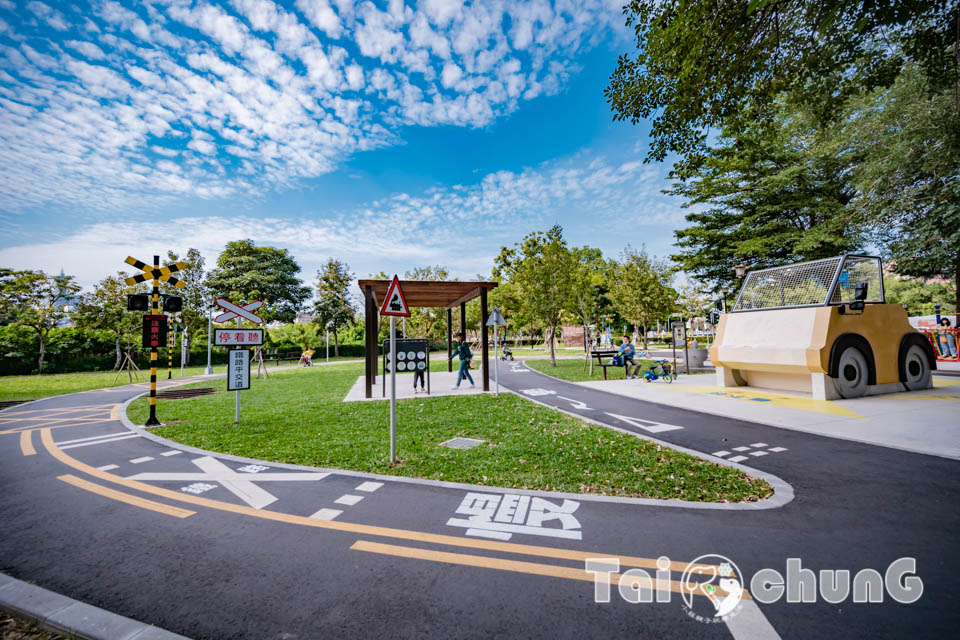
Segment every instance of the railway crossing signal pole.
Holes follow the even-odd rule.
[[[166,329],[165,317],[154,322],[159,317],[160,280],[164,280],[183,290],[187,285],[170,274],[187,267],[187,263],[179,262],[160,268],[160,256],[154,255],[152,267],[132,257],[128,257],[125,262],[144,272],[128,278],[124,281],[129,287],[152,279],[151,304],[151,315],[145,318],[144,342],[150,347],[150,415],[144,426],[157,426],[161,424],[156,416],[156,387],[158,352],[164,341],[162,336]],[[153,334],[151,328],[157,330]]]

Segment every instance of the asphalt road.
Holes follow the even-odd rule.
[[[516,492],[429,485],[341,473],[316,473],[183,451],[128,431],[117,418],[118,406],[143,388],[94,391],[40,401],[0,412],[0,571],[83,601],[194,638],[448,637],[615,638],[783,637],[916,638],[953,636],[960,620],[953,581],[960,571],[956,545],[960,526],[958,462],[707,415],[625,398],[555,380],[517,362],[501,370],[501,385],[536,400],[588,418],[708,454],[723,451],[746,457],[742,464],[779,477],[794,487],[794,499],[776,508],[692,508],[682,505],[527,496]],[[914,558],[924,594],[913,604],[898,604],[884,591],[883,602],[830,604],[817,592],[815,602],[760,604],[745,599],[735,616],[718,622],[706,597],[692,597],[692,611],[682,598],[684,566],[705,553],[729,557],[746,583],[763,567],[787,574],[787,558],[797,558],[819,578],[819,570],[884,571],[897,558]],[[661,555],[672,561],[670,602],[628,604],[613,586],[610,603],[595,603],[592,575],[583,571],[585,558],[620,558],[623,570],[643,566],[651,576]],[[716,623],[698,622],[691,612]]]

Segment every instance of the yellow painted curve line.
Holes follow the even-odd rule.
[[[665,385],[661,388],[673,389],[678,391],[750,402],[759,405],[770,405],[779,407],[851,418],[863,419],[864,417],[842,406],[830,401],[823,401],[802,397],[740,389],[735,387],[728,388],[712,386],[681,386]]]
[[[20,438],[20,445],[23,456],[31,456],[36,454],[36,451],[33,445],[32,438],[32,431],[22,431]]]
[[[70,474],[58,476],[59,480],[90,492],[128,504],[179,518],[185,518],[195,514],[196,512],[145,499],[78,478]]]
[[[272,521],[357,534],[400,539],[428,543],[568,560],[583,561],[589,558],[617,558],[622,566],[656,569],[656,559],[597,552],[586,552],[577,550],[483,540],[475,540],[440,534],[335,521],[320,520],[308,517],[265,510],[184,494],[144,483],[119,477],[78,461],[62,451],[55,443],[49,429],[43,429],[40,434],[43,445],[52,456],[65,465],[88,475],[132,489],[188,504]],[[684,571],[688,563],[672,561],[670,567],[671,571]],[[704,564],[706,573],[720,567]]]

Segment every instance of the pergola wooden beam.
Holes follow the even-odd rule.
[[[448,310],[453,309],[477,297],[481,296],[481,292],[486,290],[479,287],[466,293],[446,307]]]

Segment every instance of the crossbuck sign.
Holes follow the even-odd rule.
[[[215,303],[226,311],[213,319],[215,322],[222,323],[237,318],[245,319],[256,324],[263,324],[263,318],[251,312],[262,307],[264,303],[261,299],[244,305],[238,305],[223,298],[217,298]]]

